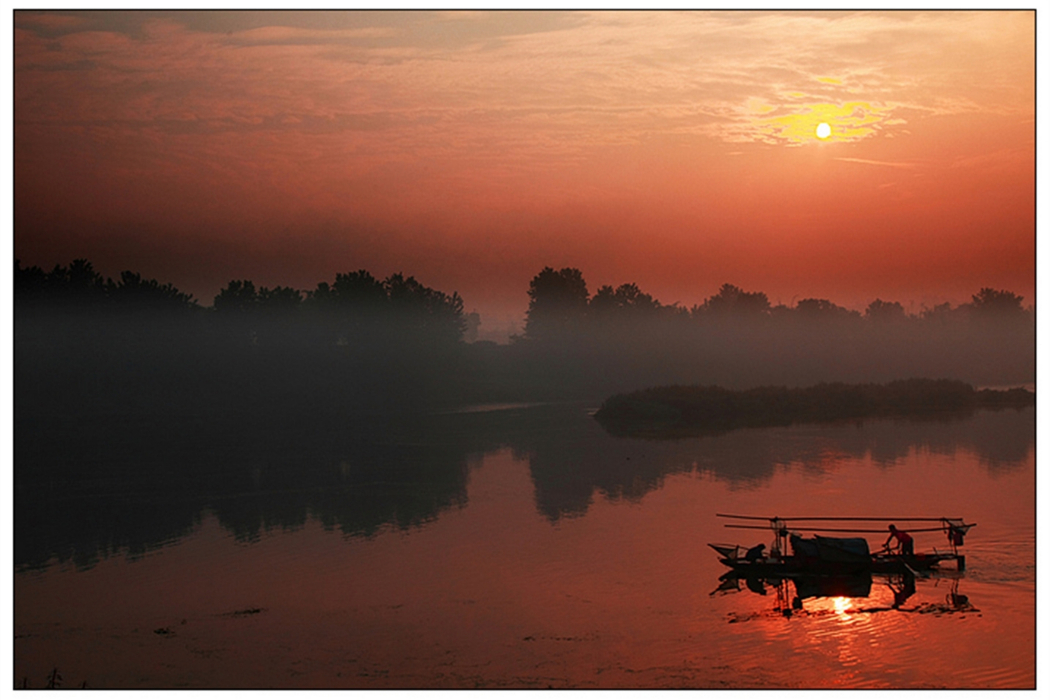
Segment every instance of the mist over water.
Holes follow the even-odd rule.
[[[767,385],[805,386],[821,382],[879,382],[916,377],[955,379],[981,386],[1026,384],[1034,381],[1034,313],[1011,292],[981,289],[969,304],[939,307],[909,316],[899,304],[874,300],[863,316],[822,299],[802,299],[794,307],[772,306],[762,292],[747,292],[728,284],[702,305],[689,309],[661,303],[632,284],[601,288],[591,296],[580,270],[544,268],[531,282],[525,332],[509,345],[465,341],[478,333],[477,318],[464,313],[463,300],[399,274],[378,281],[365,270],[342,274],[306,293],[285,287],[257,288],[248,280],[232,280],[207,309],[172,287],[126,271],[118,282],[102,279],[84,259],[48,273],[16,264],[15,385],[19,425],[38,417],[154,416],[158,422],[181,416],[215,425],[235,415],[276,426],[335,420],[349,414],[404,414],[454,409],[480,403],[575,399],[600,402],[613,393],[669,384],[706,384],[738,389]]]
[[[39,688],[53,669],[90,687],[962,687],[1028,687],[1032,680],[1034,419],[1031,408],[736,429],[677,440],[615,438],[592,415],[611,392],[663,384],[794,385],[825,381],[871,381],[923,375],[1008,386],[1034,381],[1033,318],[1010,293],[982,295],[1003,305],[975,303],[919,318],[852,314],[821,303],[722,313],[715,302],[691,311],[660,305],[635,289],[550,298],[532,306],[523,337],[507,346],[462,340],[470,326],[457,298],[398,275],[381,281],[359,271],[308,294],[230,283],[225,301],[203,309],[173,288],[130,275],[104,282],[81,263],[46,274],[29,272],[16,289],[14,467],[16,676]],[[716,512],[854,514],[886,508],[908,515],[960,516],[979,522],[971,564],[958,586],[977,608],[943,610],[945,594],[938,580],[918,581],[912,609],[884,615],[887,582],[874,582],[856,617],[815,598],[792,625],[751,588],[711,595],[723,571],[706,544],[727,538],[710,517]],[[928,642],[943,655],[937,667],[855,652],[849,676],[836,670],[826,645],[895,636],[898,625],[919,629],[908,645]],[[1008,628],[1013,659],[973,660],[956,646]],[[823,656],[814,669],[763,666],[772,639]],[[529,299],[544,299],[540,273]]]

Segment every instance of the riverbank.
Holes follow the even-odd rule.
[[[735,391],[716,386],[663,386],[612,396],[605,401],[594,416],[606,430],[615,435],[639,437],[682,437],[745,427],[767,427],[841,420],[900,416],[917,417],[970,412],[979,409],[1021,408],[1035,404],[1035,394],[1023,388],[1005,390],[977,389],[964,382],[952,380],[909,379],[881,384],[824,383],[802,388],[771,386]]]

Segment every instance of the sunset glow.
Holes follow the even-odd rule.
[[[756,690],[1035,689],[1036,659],[1036,11],[25,10],[12,11],[10,462],[12,682],[17,689],[398,690]]]
[[[129,267],[189,290],[206,304],[231,277],[307,289],[339,272],[366,267],[380,277],[399,271],[460,295],[487,318],[522,317],[528,280],[545,265],[581,268],[590,286],[634,282],[665,303],[699,304],[726,282],[766,292],[773,303],[811,296],[860,309],[874,298],[898,300],[907,308],[964,302],[983,285],[1010,289],[1034,303],[1034,12],[331,12],[18,12],[14,17],[15,253],[24,263],[48,266],[86,256],[109,276]]]

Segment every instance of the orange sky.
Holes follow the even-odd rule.
[[[44,268],[85,256],[110,277],[128,268],[194,293],[205,305],[233,277],[304,288],[362,266],[381,278],[399,270],[445,292],[457,291],[489,320],[525,313],[528,282],[544,265],[580,267],[593,293],[599,285],[635,282],[664,302],[700,303],[725,282],[767,293],[774,303],[815,296],[860,309],[877,296],[917,311],[920,304],[961,303],[983,286],[1009,289],[1035,301],[1035,12],[754,13],[202,12],[21,12],[14,18],[15,256]],[[821,120],[834,130],[825,142],[814,135]]]

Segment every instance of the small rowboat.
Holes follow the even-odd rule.
[[[719,555],[719,561],[730,568],[739,576],[760,578],[797,576],[806,574],[895,573],[918,573],[933,570],[951,561],[959,571],[965,570],[965,556],[958,551],[967,533],[976,523],[966,523],[962,518],[854,518],[836,517],[792,518],[745,516],[717,514],[717,517],[745,520],[767,520],[769,526],[729,524],[725,527],[744,529],[771,529],[775,539],[767,553],[763,544],[748,548],[739,545],[714,543],[709,544]],[[949,550],[917,553],[904,553],[885,550],[872,552],[864,537],[830,537],[817,534],[807,537],[802,532],[869,533],[873,532],[888,534],[889,530],[857,528],[835,528],[805,524],[819,521],[914,522],[938,522],[937,527],[909,527],[908,532],[945,532],[949,545]]]

